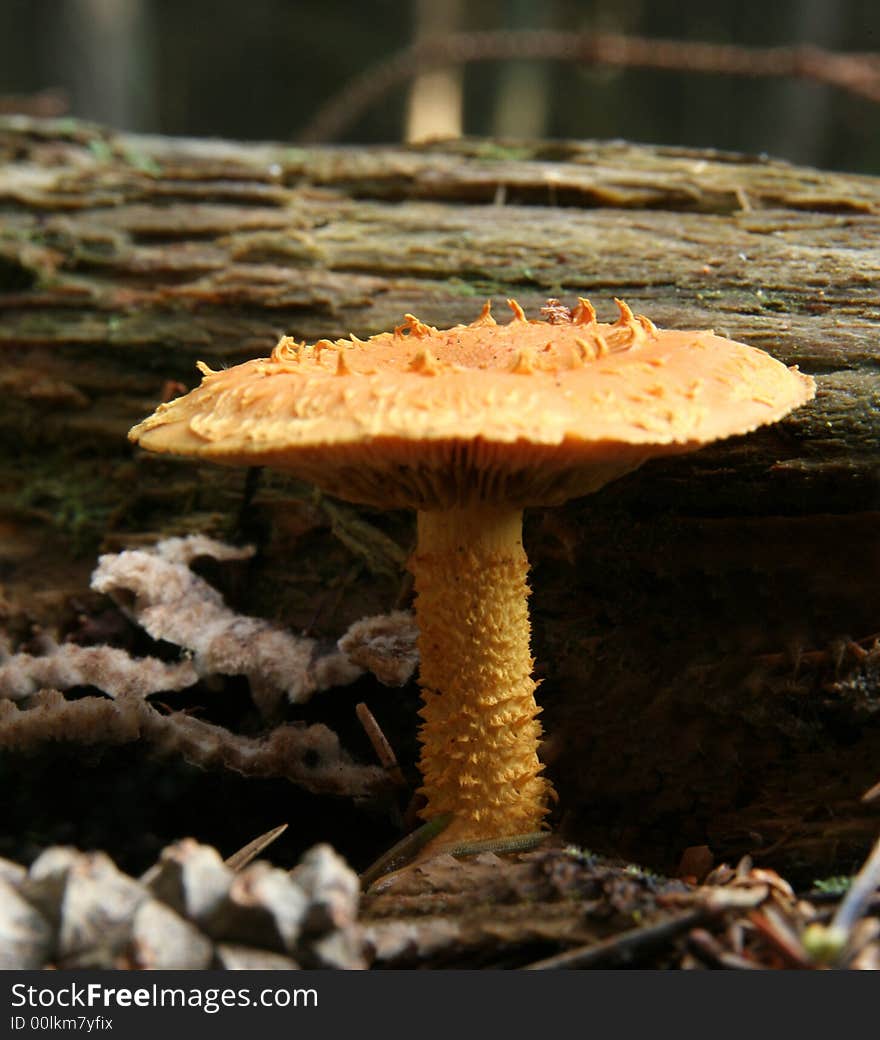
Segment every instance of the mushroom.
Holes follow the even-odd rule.
[[[815,395],[813,380],[757,349],[702,331],[661,331],[618,299],[619,318],[614,324],[599,323],[592,305],[582,298],[572,311],[552,299],[544,309],[546,320],[529,320],[513,299],[511,322],[497,325],[487,303],[475,322],[439,331],[409,314],[393,333],[307,344],[283,337],[268,359],[253,360],[217,373],[200,364],[205,379],[194,391],[163,405],[130,432],[130,438],[148,450],[195,456],[220,463],[270,466],[316,484],[332,495],[371,506],[412,508],[418,512],[418,543],[409,565],[415,577],[422,693],[421,767],[426,819],[451,816],[443,841],[457,843],[518,836],[541,828],[553,792],[538,756],[541,731],[532,672],[526,555],[522,543],[522,510],[529,505],[555,505],[596,490],[652,457],[693,451],[712,441],[774,422]]]

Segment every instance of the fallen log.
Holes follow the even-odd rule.
[[[0,447],[0,555],[10,631],[30,620],[57,624],[71,593],[85,588],[96,551],[191,531],[256,539],[262,552],[246,586],[230,592],[240,608],[332,637],[358,618],[402,603],[411,518],[340,507],[276,476],[246,483],[242,474],[133,452],[124,433],[163,399],[195,384],[197,359],[215,367],[267,353],[282,333],[308,339],[385,331],[408,311],[437,326],[473,319],[485,298],[515,297],[533,315],[548,297],[589,296],[607,321],[615,294],[663,327],[709,328],[762,348],[816,376],[817,399],[776,426],[689,456],[652,463],[590,498],[528,517],[526,533],[533,574],[534,644],[545,706],[546,760],[562,800],[558,824],[577,841],[668,867],[687,845],[707,844],[721,857],[751,852],[777,864],[819,873],[860,861],[876,827],[876,811],[859,796],[880,777],[878,545],[878,328],[880,324],[880,180],[801,168],[768,159],[614,142],[448,142],[413,148],[304,147],[128,136],[69,120],[0,119]],[[401,730],[414,732],[416,698]]]

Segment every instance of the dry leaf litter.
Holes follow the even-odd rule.
[[[835,914],[796,895],[782,877],[743,860],[736,868],[720,865],[700,885],[659,877],[634,866],[612,863],[575,848],[552,845],[526,853],[459,857],[442,854],[378,880],[361,896],[359,878],[327,844],[313,847],[290,872],[258,859],[235,873],[213,848],[187,838],[163,849],[158,862],[137,879],[123,874],[104,853],[82,853],[66,847],[49,847],[27,868],[0,860],[0,968],[408,968],[477,967],[549,969],[636,966],[694,969],[841,968],[876,970],[880,965],[880,927],[874,902],[861,906],[844,930],[833,923],[845,915],[846,898]]]

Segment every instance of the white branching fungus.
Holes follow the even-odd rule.
[[[198,676],[190,660],[168,663],[152,657],[132,658],[125,650],[108,646],[83,647],[70,643],[52,644],[47,653],[39,655],[19,653],[0,661],[0,698],[15,700],[26,698],[44,688],[69,689],[79,686],[92,686],[113,697],[128,694],[144,697],[153,693],[180,690],[196,683]]]
[[[175,754],[196,765],[223,768],[247,775],[282,777],[314,792],[363,797],[388,785],[387,773],[379,767],[353,763],[333,731],[324,725],[281,725],[262,737],[246,737],[185,713],[163,714],[147,700],[153,694],[184,689],[205,677],[242,674],[248,679],[256,703],[269,715],[285,696],[300,704],[317,691],[344,685],[361,675],[366,666],[384,683],[403,684],[415,669],[410,616],[401,612],[364,619],[353,626],[340,643],[352,646],[351,656],[341,647],[319,654],[318,643],[260,619],[238,615],[225,604],[220,593],[188,568],[193,559],[207,555],[219,560],[247,559],[253,550],[232,547],[201,536],[165,540],[151,549],[130,550],[101,557],[92,581],[93,589],[106,593],[154,639],[173,642],[186,652],[179,662],[166,662],[154,657],[133,658],[125,649],[108,646],[86,647],[44,639],[44,653],[11,653],[0,644],[0,749],[26,751],[46,743],[119,744],[143,739],[162,754]],[[89,686],[105,695],[67,700],[62,691]]]
[[[265,619],[241,615],[228,608],[219,592],[188,568],[197,556],[210,556],[219,560],[242,559],[252,555],[253,549],[237,549],[202,536],[165,540],[152,549],[136,549],[101,556],[92,578],[92,588],[109,596],[154,639],[170,641],[190,652],[197,675],[246,675],[255,701],[265,715],[273,714],[285,696],[293,703],[305,703],[318,689],[348,684],[363,673],[338,654],[333,653],[332,667],[320,667],[321,685],[314,666],[319,658],[316,640],[299,636]]]

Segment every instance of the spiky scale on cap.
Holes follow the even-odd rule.
[[[442,369],[436,358],[427,347],[422,347],[409,363],[409,370],[423,375],[432,376],[438,375]]]
[[[628,304],[620,298],[615,297],[614,301],[619,311],[618,325],[632,325],[635,320],[634,314]]]
[[[527,348],[522,348],[516,354],[512,365],[510,371],[517,374],[530,374],[534,373],[536,369],[534,352]]]
[[[269,360],[279,365],[283,365],[291,363],[298,363],[301,359],[303,350],[306,346],[304,342],[300,343],[296,342],[292,337],[285,336],[280,340],[271,353]]]
[[[571,321],[577,324],[595,324],[597,317],[595,309],[589,300],[585,298],[578,298],[578,303],[571,313]]]
[[[394,328],[394,336],[412,335],[418,338],[422,338],[438,331],[437,329],[424,323],[413,314],[407,313],[404,316],[404,323]]]
[[[658,329],[650,319],[643,315],[635,315],[635,319],[642,327],[646,334],[651,335],[657,334]]]
[[[635,315],[627,303],[621,299],[615,298],[615,302],[620,313],[618,320],[615,324],[615,328],[627,330],[633,345],[642,342],[649,336],[654,336],[657,332],[656,327],[649,319],[642,315]]]
[[[338,349],[335,373],[338,376],[347,376],[352,374],[352,371],[347,362],[345,356],[345,351],[342,349]]]
[[[512,311],[514,316],[512,321],[517,322],[526,322],[527,320],[524,310],[521,306],[515,299],[509,298],[507,301],[508,305]]]
[[[576,356],[582,363],[594,360],[599,356],[597,346],[592,342],[582,337],[575,338]]]

